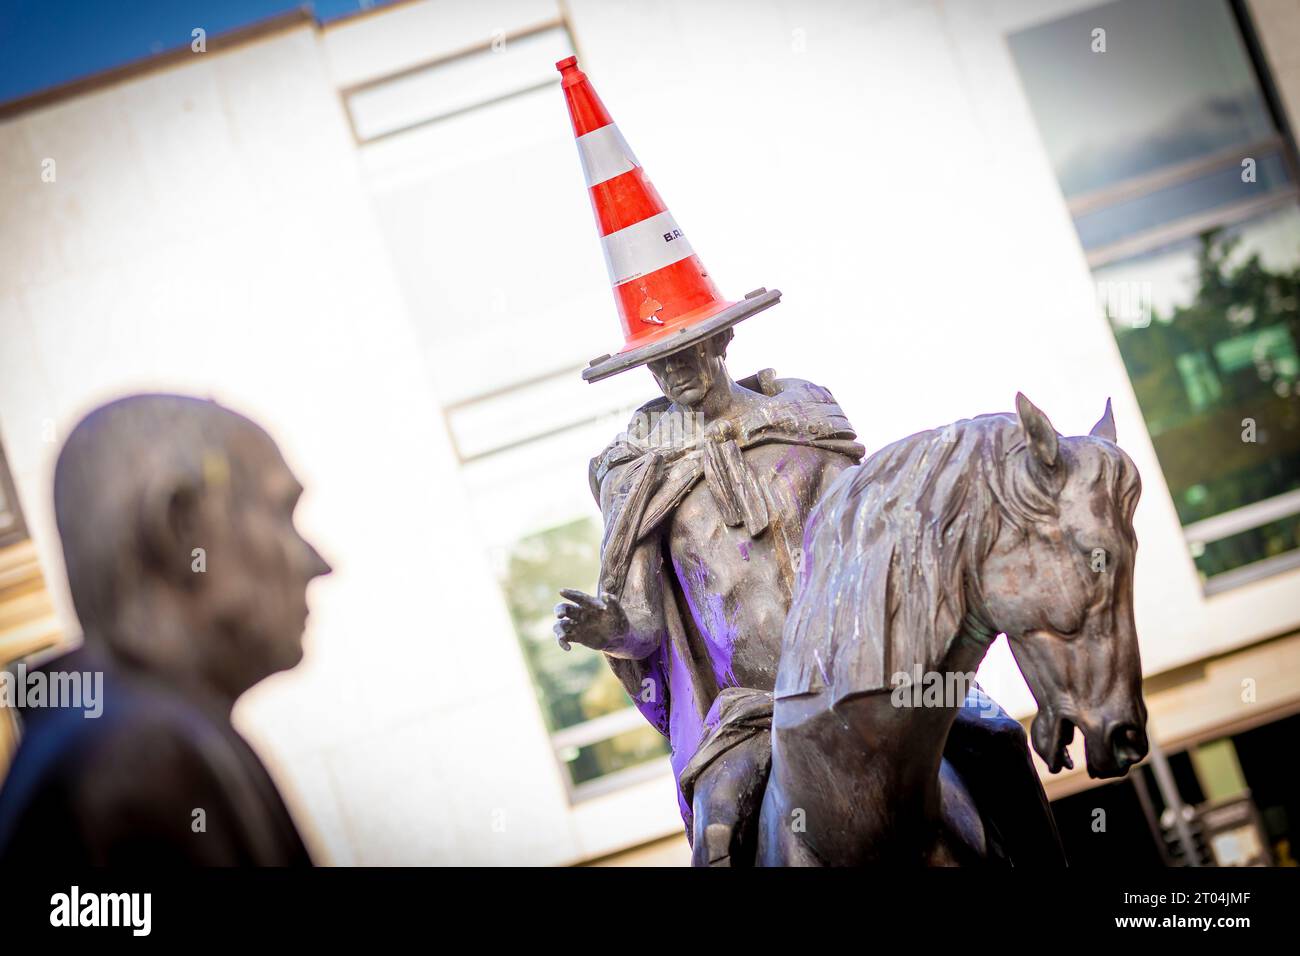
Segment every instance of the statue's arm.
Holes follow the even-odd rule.
[[[659,538],[655,535],[639,544],[633,553],[626,581],[621,596],[617,598],[626,619],[626,628],[603,649],[613,656],[638,660],[648,657],[664,642],[667,632],[663,603],[664,598],[663,561]]]
[[[635,545],[628,561],[628,569],[623,585],[616,595],[601,594],[602,599],[612,598],[621,609],[625,624],[603,650],[612,656],[636,660],[644,659],[654,652],[666,638],[666,622],[663,605],[664,594],[663,577],[664,572],[662,531],[658,531]],[[598,499],[606,526],[611,522],[615,490],[623,480],[623,473],[619,469],[602,483]],[[605,573],[602,567],[601,588],[607,587]],[[609,554],[602,554],[602,563],[609,558]]]
[[[556,621],[554,629],[559,645],[567,651],[574,642],[622,659],[640,660],[652,655],[668,635],[663,605],[664,591],[661,531],[629,547],[633,521],[639,520],[638,515],[620,510],[626,507],[626,499],[619,498],[616,506],[615,491],[624,475],[621,469],[592,484],[601,508],[607,532],[603,553],[598,595],[593,596],[575,589],[561,589],[565,601],[555,607]]]

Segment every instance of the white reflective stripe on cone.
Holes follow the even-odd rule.
[[[640,165],[617,126],[612,123],[577,138],[579,153],[588,188],[594,186],[634,169]]]
[[[612,285],[617,286],[653,272],[693,255],[693,249],[669,212],[665,211],[606,236],[602,240]]]

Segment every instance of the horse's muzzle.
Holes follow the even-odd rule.
[[[1112,726],[1107,733],[1106,743],[1115,765],[1116,775],[1123,774],[1132,766],[1140,762],[1147,754],[1149,746],[1145,730],[1136,724],[1123,723]]]

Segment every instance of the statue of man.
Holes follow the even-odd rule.
[[[773,689],[784,621],[793,595],[805,522],[829,483],[864,454],[843,414],[828,391],[803,380],[778,380],[768,371],[739,384],[730,377],[724,360],[730,328],[648,364],[665,397],[642,407],[629,429],[592,462],[592,481],[606,524],[600,596],[566,590],[568,602],[557,607],[559,639],[603,651],[643,714],[672,741],[674,771],[680,775],[710,730],[717,734],[720,713],[713,708],[722,688]],[[722,863],[753,839],[743,824],[755,819],[771,750],[765,732],[770,713],[743,733],[736,730],[745,720],[738,714],[720,739],[730,773],[696,786],[692,806],[682,794],[682,813],[693,830],[696,862]],[[635,537],[621,568],[611,566],[610,556],[622,547],[622,535]],[[621,591],[608,587],[618,577],[625,581]]]
[[[865,453],[830,391],[803,380],[777,379],[769,369],[739,383],[728,374],[724,356],[733,332],[729,327],[647,363],[664,396],[641,407],[625,431],[591,462],[590,479],[605,522],[599,595],[565,589],[554,629],[562,647],[577,643],[602,652],[644,716],[670,740],[682,811],[696,865],[749,865],[756,845],[757,822],[771,756],[772,697],[783,632],[802,560],[803,531],[812,510],[830,484]],[[1020,864],[1062,864],[1058,837],[1019,724],[976,688],[960,711],[944,754],[959,769],[1002,852]]]
[[[331,569],[294,528],[293,511],[302,490],[271,438],[254,423],[212,402],[169,395],[140,395],[116,401],[91,413],[73,430],[58,459],[54,484],[55,509],[74,605],[84,633],[83,646],[45,665],[45,673],[103,673],[102,715],[86,714],[69,700],[23,710],[24,735],[0,796],[0,865],[83,864],[311,865],[305,846],[268,772],[231,723],[231,709],[242,693],[276,671],[291,669],[301,660],[307,584]]]

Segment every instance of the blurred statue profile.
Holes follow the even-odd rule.
[[[92,412],[74,430],[60,453],[54,480],[54,502],[73,602],[84,634],[83,646],[23,676],[22,741],[0,794],[0,865],[311,865],[311,858],[265,765],[230,723],[237,698],[269,675],[292,668],[301,660],[308,583],[331,569],[294,528],[293,513],[302,489],[271,438],[256,424],[211,401],[171,395],[138,395],[115,401]],[[103,684],[92,707],[65,692]]]

